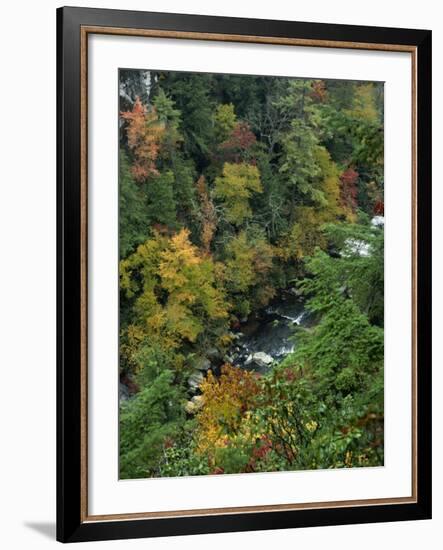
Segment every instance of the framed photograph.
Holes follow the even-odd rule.
[[[60,8],[57,13],[58,125],[58,453],[57,539],[66,542],[421,519],[431,518],[431,31],[80,8]]]

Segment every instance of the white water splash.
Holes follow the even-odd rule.
[[[366,257],[371,255],[371,245],[365,241],[357,239],[350,238],[345,241],[345,247],[342,253],[342,256],[347,257],[357,255],[361,257]]]
[[[293,345],[285,345],[287,346],[283,346],[275,352],[272,354],[276,357],[280,357],[285,356],[293,352],[295,348],[295,346]]]
[[[274,312],[277,313],[275,314],[285,319],[290,321],[293,324],[300,325],[305,315],[305,312],[300,313],[298,316],[294,317],[282,314],[278,312]]]
[[[283,319],[285,319],[289,321],[293,324],[300,325],[305,315],[304,311],[297,315],[298,316],[293,316],[281,313],[278,309],[275,309],[271,307],[266,308],[266,313],[269,315],[275,315]]]
[[[371,225],[374,227],[380,227],[384,226],[384,216],[376,215],[378,216],[374,216],[371,220]]]

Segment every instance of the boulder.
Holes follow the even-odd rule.
[[[274,359],[269,355],[264,352],[257,352],[252,355],[252,361],[256,363],[259,366],[263,367],[267,367],[271,364],[273,363]]]
[[[222,355],[220,351],[216,348],[214,347],[209,347],[205,352],[206,357],[210,360],[216,362],[221,360],[222,359]]]
[[[384,225],[384,216],[379,215],[375,215],[371,220],[371,225],[374,227],[383,227]]]
[[[202,357],[198,359],[195,364],[195,368],[199,370],[200,371],[207,371],[211,368],[211,364],[210,360],[205,357]]]
[[[200,370],[197,370],[192,373],[188,379],[188,385],[189,385],[191,389],[195,390],[198,388],[205,378],[203,374]]]
[[[185,406],[185,411],[189,414],[194,414],[202,407],[203,403],[203,396],[201,395],[197,395],[187,402]]]
[[[130,396],[128,387],[120,382],[119,383],[119,400],[122,401],[129,399],[129,395]]]
[[[296,287],[291,287],[286,291],[296,297],[301,297],[303,294],[302,290]]]

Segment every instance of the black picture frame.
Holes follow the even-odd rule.
[[[316,526],[426,519],[431,518],[431,31],[270,20],[266,20],[84,8],[65,7],[57,9],[57,207],[58,211],[57,234],[57,540],[69,542],[148,537]],[[85,382],[80,368],[84,343],[81,312],[82,298],[82,221],[81,158],[82,154],[81,32],[81,27],[100,27],[229,35],[324,41],[326,47],[336,42],[357,43],[369,46],[375,44],[409,46],[416,51],[416,192],[415,201],[416,223],[416,382],[416,476],[417,492],[415,502],[370,505],[338,506],[317,508],[203,515],[141,519],[87,520],[82,513],[82,463],[85,451],[82,436],[82,386]]]

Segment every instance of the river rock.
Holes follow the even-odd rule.
[[[258,365],[262,367],[266,367],[273,363],[274,360],[271,356],[264,352],[257,352],[252,355],[252,361],[256,363]]]
[[[210,360],[205,357],[200,357],[195,363],[195,368],[200,371],[206,371],[210,369],[211,365],[211,364]]]
[[[128,387],[124,384],[120,382],[119,383],[119,400],[121,401],[128,400],[129,398],[129,391]]]
[[[222,359],[222,353],[215,347],[211,347],[206,350],[205,354],[208,359],[212,361],[216,362]]]
[[[195,390],[198,388],[205,378],[203,374],[200,370],[195,370],[190,376],[188,379],[188,385],[189,385],[191,389]]]
[[[203,396],[201,395],[197,395],[187,402],[185,406],[185,411],[189,414],[195,414],[203,405]]]
[[[384,225],[384,216],[379,215],[375,215],[371,220],[371,225],[374,227],[383,227]]]
[[[298,287],[291,287],[286,291],[296,297],[301,297],[303,294],[302,290],[297,288]]]

